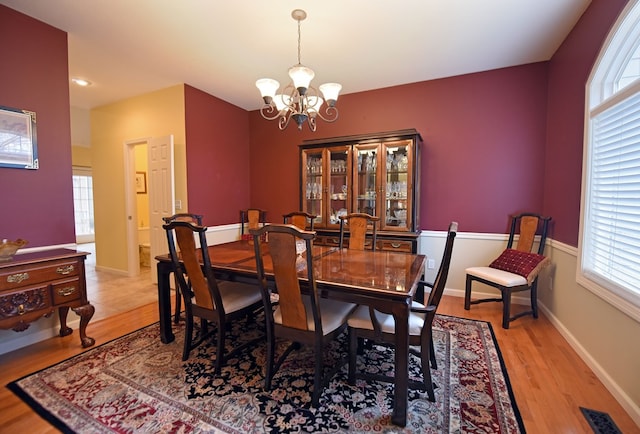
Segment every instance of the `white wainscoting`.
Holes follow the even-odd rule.
[[[637,374],[638,361],[640,357],[640,346],[636,344],[640,331],[640,324],[579,285],[576,280],[577,248],[549,239],[545,248],[545,255],[551,258],[551,265],[540,273],[538,283],[538,304],[541,311],[550,321],[584,362],[589,367],[636,423],[640,427],[640,378]],[[462,305],[466,278],[465,269],[469,267],[487,265],[502,252],[508,239],[508,235],[458,232],[454,245],[452,261],[445,294],[459,297]],[[446,237],[446,231],[423,231],[419,240],[418,252],[436,260],[435,267],[426,271],[425,280],[433,281],[439,265]],[[472,297],[479,298],[484,295],[499,295],[498,291],[474,281]],[[525,291],[512,298],[513,303],[529,304],[529,292]]]

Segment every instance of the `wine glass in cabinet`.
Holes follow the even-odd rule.
[[[412,147],[414,143],[410,140],[384,143],[382,147],[383,170],[381,172],[381,195],[384,199],[379,202],[383,205],[381,222],[383,230],[398,231],[407,231],[414,226],[412,221],[414,201],[413,199],[414,177],[413,171],[414,167]]]
[[[303,211],[319,216],[313,226],[317,228],[339,228],[339,215],[345,215],[350,212],[352,168],[351,157],[351,148],[347,146],[339,146],[327,148],[307,149],[302,151],[302,183],[305,189],[305,196],[303,202]]]

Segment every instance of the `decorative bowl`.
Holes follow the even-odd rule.
[[[22,239],[18,239],[14,241],[11,241],[6,239],[2,239],[0,243],[0,261],[7,261],[11,259],[15,254],[17,250],[21,248],[28,243],[27,241]]]

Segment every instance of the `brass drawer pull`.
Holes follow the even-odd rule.
[[[63,275],[67,275],[73,272],[75,269],[74,265],[69,265],[65,266],[61,266],[56,269],[56,272],[59,274]]]
[[[11,275],[7,276],[7,282],[10,283],[20,283],[28,279],[30,275],[26,272],[22,272],[24,273],[18,273]]]
[[[75,293],[76,291],[76,287],[72,286],[68,286],[70,287],[59,288],[57,291],[58,295],[65,297],[69,296]]]
[[[391,245],[394,248],[398,248],[402,246],[402,244],[400,243],[396,243],[392,242]]]
[[[20,315],[24,315],[25,313],[24,305],[22,304],[21,303],[18,307],[18,314]]]

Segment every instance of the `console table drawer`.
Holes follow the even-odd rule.
[[[52,310],[52,306],[50,293],[48,285],[44,285],[36,287],[10,292],[5,292],[0,295],[0,321],[10,318],[26,316],[28,318],[32,317],[32,314],[38,312],[48,313]]]
[[[12,289],[21,287],[25,285],[31,285],[69,277],[78,276],[80,267],[77,260],[72,261],[60,261],[38,266],[38,265],[27,267],[19,271],[11,270],[0,272],[0,290]]]
[[[391,251],[396,251],[408,253],[413,253],[413,242],[406,240],[384,240],[378,240],[377,245],[378,249],[382,250]]]
[[[56,305],[64,304],[81,298],[81,293],[80,280],[77,278],[58,282],[52,285],[52,291],[53,304]]]

